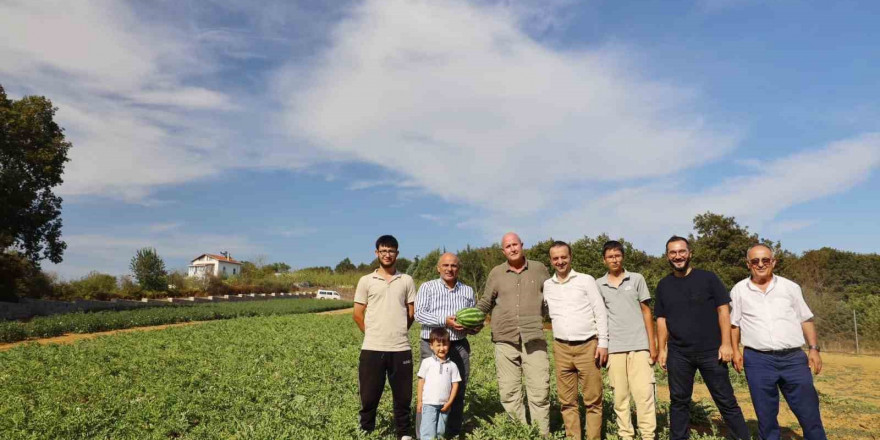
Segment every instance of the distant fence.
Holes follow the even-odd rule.
[[[11,320],[26,319],[36,316],[45,316],[64,313],[101,311],[106,310],[127,310],[139,308],[168,306],[199,303],[261,300],[287,298],[312,298],[316,295],[312,292],[294,292],[290,293],[247,294],[197,297],[170,298],[133,300],[115,300],[107,301],[87,300],[59,301],[23,298],[17,303],[0,302],[0,320]]]

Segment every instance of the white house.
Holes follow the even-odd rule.
[[[201,278],[206,274],[211,274],[218,277],[226,275],[230,276],[240,274],[241,272],[241,263],[231,258],[229,252],[221,252],[221,255],[211,254],[203,254],[193,259],[188,267],[188,276]]]

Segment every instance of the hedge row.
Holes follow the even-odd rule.
[[[201,304],[120,311],[103,311],[99,312],[62,314],[44,317],[38,317],[26,322],[13,321],[0,323],[0,342],[8,343],[30,339],[57,336],[68,333],[88,333],[137,327],[195,321],[226,319],[243,317],[281,315],[316,312],[352,307],[352,302],[309,299],[275,299],[273,300]]]

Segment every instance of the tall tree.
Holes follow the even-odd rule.
[[[137,251],[130,264],[130,268],[136,279],[141,287],[146,290],[157,291],[163,291],[167,289],[167,275],[164,262],[154,248],[142,248]]]
[[[348,257],[340,261],[335,267],[334,272],[338,273],[351,272],[356,270],[357,266],[352,263]]]
[[[47,259],[55,263],[60,262],[66,245],[61,239],[62,222],[60,216],[62,199],[53,193],[53,188],[61,184],[64,165],[68,160],[67,153],[71,146],[65,139],[62,128],[54,122],[55,108],[48,98],[36,96],[26,96],[19,100],[10,100],[0,84],[0,292],[0,296],[7,299],[14,298],[17,280],[26,275],[28,271],[18,270],[18,255],[25,257],[35,268],[39,268],[39,260]]]
[[[733,217],[726,217],[722,215],[708,212],[695,216],[693,221],[696,235],[691,234],[689,238],[693,249],[693,264],[697,267],[715,272],[728,288],[732,288],[735,283],[748,276],[749,272],[745,264],[746,254],[748,248],[755,244],[762,243],[773,249],[778,259],[782,259],[781,245],[766,239],[760,239],[758,234],[750,233],[747,227],[740,226]]]

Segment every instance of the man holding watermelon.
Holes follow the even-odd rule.
[[[464,398],[470,367],[470,346],[466,336],[475,332],[475,328],[481,327],[486,315],[474,308],[475,302],[474,290],[458,280],[460,265],[459,259],[454,253],[444,253],[438,260],[437,268],[440,278],[422,284],[418,291],[415,304],[415,318],[421,325],[421,333],[420,354],[423,361],[433,355],[429,340],[432,329],[440,327],[447,328],[450,338],[449,358],[457,367],[461,377],[457,394],[451,406],[446,424],[446,432],[449,437],[455,437],[460,433],[463,420]],[[421,413],[417,412],[416,428],[421,426]],[[457,321],[460,313],[462,322]]]
[[[547,268],[540,262],[526,259],[523,250],[523,243],[518,235],[511,232],[503,236],[501,246],[507,261],[493,268],[488,276],[485,290],[476,307],[485,313],[492,313],[491,323],[492,339],[495,345],[495,356],[501,404],[510,416],[525,423],[527,422],[522,393],[522,382],[525,381],[531,419],[542,435],[549,436],[549,387],[550,371],[546,340],[543,331],[543,282],[550,278]]]

